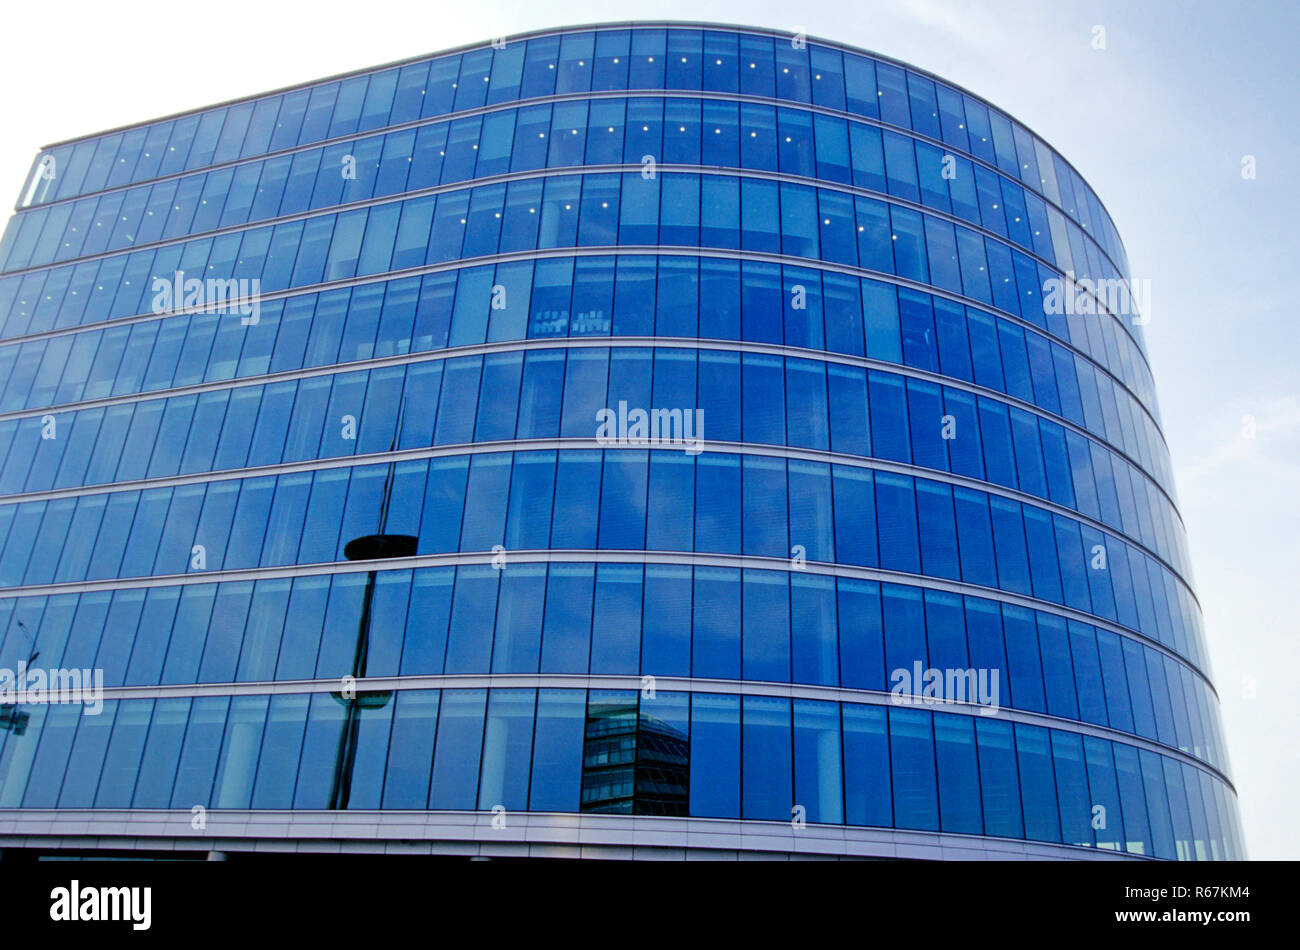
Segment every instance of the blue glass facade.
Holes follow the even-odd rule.
[[[280,812],[287,822],[324,810],[394,813],[657,816],[691,828],[834,828],[873,854],[890,842],[954,841],[995,854],[1015,840],[1063,853],[1229,860],[1244,855],[1209,660],[1140,323],[1087,290],[1130,278],[1124,250],[1106,210],[1073,168],[1021,124],[968,93],[908,67],[833,44],[738,28],[609,25],[531,36],[388,67],[75,141],[40,153],[0,248],[0,669],[39,654],[41,666],[103,670],[104,706],[15,704],[0,738],[0,815],[126,815],[146,809]],[[911,670],[965,671],[994,687],[991,704],[894,688]],[[693,441],[601,433],[600,413],[629,410],[697,425]],[[194,306],[177,298],[184,275],[252,287],[255,309]],[[1045,305],[1045,287],[1073,277],[1089,304],[1067,313]],[[382,558],[360,559],[350,542],[378,533],[408,540]]]

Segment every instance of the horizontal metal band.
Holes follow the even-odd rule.
[[[195,384],[0,413],[0,421],[44,415],[52,410],[63,411],[265,382],[332,374],[340,370],[380,367],[538,345],[553,347],[624,345],[621,341],[650,341],[625,345],[692,346],[713,349],[742,349],[768,347],[754,352],[771,352],[875,368],[928,379],[994,397],[1056,421],[1118,453],[1150,478],[1148,470],[1124,449],[1060,416],[1007,394],[939,374],[885,361],[824,350],[742,341],[722,341],[688,337],[608,337],[527,338],[428,351]],[[562,258],[637,256],[711,258],[787,265],[873,279],[968,306],[1038,334],[1041,329],[1017,316],[919,282],[858,267],[764,252],[649,245],[618,245],[601,248],[585,247],[517,251],[414,267],[361,278],[348,278],[260,295],[259,301],[272,301],[494,264]],[[183,313],[133,315],[108,321],[0,341],[0,346],[166,319]],[[1164,434],[1153,414],[1126,384],[1090,356],[1051,335],[1065,349],[1094,367],[1127,393],[1151,423],[1167,460],[1169,453]]]
[[[897,132],[947,150],[953,147],[949,143],[914,129],[893,124],[877,118],[796,100],[710,90],[651,89],[595,90],[516,99],[383,126],[220,163],[202,165],[184,171],[90,191],[24,208],[14,205],[18,213],[148,184],[329,146],[442,122],[546,103],[616,98],[707,98],[787,108],[859,122],[885,130]],[[264,100],[294,90],[314,87],[332,81],[328,78],[208,106],[42,146],[41,152],[102,137],[117,131],[143,128],[182,116],[199,114],[221,107]],[[1006,110],[946,79],[899,60],[830,40],[810,38],[814,43],[893,64],[961,92],[1008,118],[1014,118]],[[548,30],[512,37],[515,42],[552,35],[568,35],[588,31],[655,28],[655,23],[631,22],[617,25],[605,24]],[[1026,188],[1069,220],[1074,220],[1061,205],[1040,190],[1006,174],[1000,167],[968,151],[959,150],[963,157]],[[344,74],[348,76],[373,75],[399,65],[411,65],[485,48],[481,43]],[[1086,185],[1102,207],[1122,249],[1124,244],[1112,217],[1092,187],[1064,156],[1017,118],[1015,122],[1063,161]],[[669,28],[695,27],[745,34],[788,38],[793,34],[725,24],[662,24]],[[1085,229],[1084,233],[1121,275],[1123,270],[1093,233]]]
[[[44,146],[44,150],[102,137],[119,132],[246,102],[252,102],[345,79],[382,72],[389,69],[491,48],[490,42],[479,41],[368,67],[365,67],[281,87],[254,95],[239,97],[55,142]],[[698,29],[789,40],[796,31],[785,31],[751,25],[697,20],[665,20],[592,21],[561,27],[550,27],[503,36],[507,43],[587,32],[605,32],[627,30]],[[891,56],[824,37],[806,36],[812,43],[882,61],[930,78],[966,95],[1015,121],[1054,152],[1078,175],[1079,171],[1041,136],[1004,109],[979,94],[935,73]]]
[[[1123,743],[1175,758],[1211,773],[1236,791],[1226,774],[1207,762],[1179,749],[1118,730],[1073,719],[1002,706],[993,714],[977,703],[949,701],[928,703],[915,696],[909,702],[897,703],[890,692],[862,689],[730,679],[713,679],[687,676],[535,673],[491,674],[442,674],[363,677],[352,680],[357,693],[438,689],[501,689],[505,688],[627,690],[639,692],[652,680],[656,691],[721,694],[815,700],[878,706],[899,706],[1041,726]],[[96,696],[104,701],[195,697],[333,693],[341,691],[341,680],[259,681],[103,688]],[[78,702],[84,691],[68,691],[69,702]]]
[[[874,370],[933,383],[999,402],[1049,421],[1115,453],[1141,473],[1169,503],[1171,510],[1185,529],[1175,500],[1141,462],[1122,449],[1066,418],[1010,394],[931,371],[866,357],[781,344],[746,341],[726,341],[685,337],[631,336],[625,337],[583,336],[499,341],[404,354],[213,381],[0,413],[0,422],[25,419],[203,393],[269,385],[280,382],[499,353],[562,349],[613,348],[686,349],[771,355]],[[35,497],[41,492],[0,495],[0,505],[10,498]]]
[[[516,181],[558,177],[642,173],[641,164],[559,166],[511,172],[433,186],[237,224],[123,248],[0,272],[0,279],[180,245],[199,239],[210,239],[276,225],[292,223],[420,198]],[[979,224],[920,203],[885,193],[819,178],[758,169],[660,163],[655,167],[661,173],[683,173],[763,180],[803,185],[877,200],[933,216],[976,232],[1006,247],[1013,248],[1061,277],[1075,292],[1092,298],[1099,314],[1106,314],[1133,336],[1119,315],[1110,314],[1091,288],[1085,290],[1059,266]],[[826,269],[850,271],[885,279],[1012,318],[1023,326],[1043,332],[1010,311],[994,310],[993,305],[927,284],[892,275],[814,258],[773,255],[794,262],[812,261]],[[85,330],[177,314],[173,312],[162,314],[140,314],[1,339],[0,345],[80,333]],[[1127,384],[1068,340],[1048,334],[1090,362],[1127,391]],[[428,270],[431,264],[367,277],[384,279]],[[347,278],[308,287],[345,286],[358,278]],[[485,255],[478,258],[457,258],[455,263],[492,260],[499,255]],[[259,296],[262,301],[292,294],[288,289]],[[715,249],[691,245],[687,249],[702,257]],[[1151,374],[1150,363],[1134,339],[1136,350]],[[295,294],[304,288],[291,288]]]
[[[81,486],[12,495],[0,495],[0,507],[25,503],[269,476],[430,459],[514,451],[561,450],[622,451],[633,450],[680,451],[680,446],[605,444],[596,439],[554,438],[453,444],[302,461]],[[1140,541],[1080,512],[1024,492],[974,478],[912,464],[812,449],[767,444],[700,440],[701,452],[728,453],[802,460],[910,475],[1003,497],[1057,513],[1133,545],[1161,564],[1184,586],[1199,608],[1200,603],[1189,581],[1161,555]],[[1,593],[17,588],[0,588]]]
[[[506,814],[504,825],[488,811],[312,810],[249,810],[205,809],[202,829],[194,829],[191,809],[0,809],[0,848],[31,848],[198,852],[442,854],[463,856],[634,859],[738,858],[744,856],[805,858],[971,860],[1149,860],[1153,857],[1097,848],[979,835],[809,823],[800,828],[778,821],[517,811]]]
[[[553,549],[505,551],[508,564],[591,563],[694,566],[777,571],[880,582],[970,596],[1031,609],[1084,623],[1145,645],[1193,670],[1218,699],[1218,693],[1208,675],[1185,657],[1151,637],[1088,613],[1007,591],[962,582],[883,569],[807,561],[802,571],[792,568],[789,558],[681,552]],[[379,570],[409,570],[457,566],[491,565],[500,553],[489,551],[423,555],[366,562],[346,561],[226,570],[135,578],[110,579],[8,588],[0,592],[0,598],[51,596],[92,592],[364,573]]]

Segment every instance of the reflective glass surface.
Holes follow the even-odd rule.
[[[0,808],[517,811],[813,824],[1008,839],[1172,859],[1227,859],[1244,855],[1201,615],[1141,325],[1123,306],[1129,263],[1111,218],[1076,170],[1014,118],[936,77],[860,51],[753,30],[644,25],[550,32],[405,62],[56,145],[38,155],[0,249]],[[14,669],[92,670],[108,694],[96,708],[16,695]]]

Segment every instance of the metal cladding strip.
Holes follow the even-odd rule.
[[[556,438],[464,443],[293,462],[74,487],[0,496],[0,506],[139,490],[235,480],[266,476],[479,454],[544,450],[681,451],[679,442],[667,445],[609,444],[596,439]],[[729,453],[802,460],[909,475],[1010,499],[1056,513],[1133,545],[1161,564],[1183,585],[1199,609],[1200,604],[1189,580],[1159,553],[1140,541],[1082,513],[1028,493],[973,478],[902,462],[763,443],[749,443],[700,440],[701,452]],[[25,587],[0,588],[0,594]]]
[[[1035,610],[1084,623],[1147,646],[1193,670],[1218,699],[1218,694],[1208,674],[1177,652],[1146,635],[1085,612],[1027,596],[968,583],[877,568],[860,567],[824,562],[806,561],[802,569],[792,568],[789,558],[683,552],[545,549],[506,551],[511,563],[599,563],[677,565],[766,570],[874,581],[975,597]],[[140,589],[372,572],[382,563],[384,571],[490,564],[501,555],[497,551],[421,555],[377,561],[346,561],[211,571],[195,573],[98,580],[0,589],[0,599],[45,596],[128,589]]]
[[[121,131],[140,128],[185,116],[191,116],[241,103],[252,103],[294,91],[308,89],[348,78],[376,74],[393,68],[451,58],[468,52],[493,48],[494,41],[478,41],[370,67],[366,67],[294,84],[251,96],[240,97],[55,142],[42,147],[41,151],[103,137]],[[687,20],[658,20],[654,21],[613,21],[579,24],[568,27],[550,27],[499,38],[506,43],[586,32],[606,32],[627,30],[690,29],[789,40],[797,31],[785,31],[742,24]],[[1092,186],[1068,159],[1025,123],[984,97],[933,72],[890,56],[835,40],[802,34],[807,42],[890,64],[941,84],[967,96],[1019,125],[1079,177],[1094,197],[1110,223],[1120,247],[1125,249],[1112,216]],[[913,134],[912,129],[881,122],[881,127]],[[812,104],[786,99],[775,99],[771,101],[815,108]],[[577,98],[590,97],[589,93],[576,93]],[[534,101],[520,99],[512,102],[527,103]],[[831,110],[831,114],[852,115]],[[939,142],[921,135],[931,142]]]
[[[422,854],[611,858],[680,856],[716,857],[729,853],[838,858],[1057,860],[1159,860],[1152,856],[1095,847],[983,835],[808,822],[796,830],[789,821],[517,811],[503,828],[491,811],[203,809],[203,827],[193,828],[193,809],[0,809],[0,847],[62,847],[120,849],[128,838],[134,851],[164,850],[171,853],[227,851]]]
[[[63,260],[0,272],[0,277],[21,276],[80,263],[92,262],[241,232],[317,218],[420,198],[509,182],[554,177],[640,173],[643,166],[625,164],[560,166],[511,172],[443,184],[247,222]],[[1132,337],[1121,316],[1110,313],[1093,288],[1078,284],[1073,275],[1029,249],[974,222],[918,202],[881,192],[827,179],[759,169],[661,163],[656,166],[660,171],[755,179],[799,184],[878,200],[929,215],[963,227],[1025,255],[1060,276],[1075,293],[1092,298],[1097,313],[1109,315]],[[927,284],[909,281],[905,278],[813,258],[786,257],[795,262],[810,261],[824,269],[867,274],[911,286],[996,313],[1006,313],[1022,325],[1042,330],[1005,311],[993,310],[993,305]],[[139,314],[3,339],[0,343],[22,342],[161,316]],[[346,278],[309,287],[333,287],[372,282],[376,275],[367,275],[368,279]],[[297,294],[301,287],[260,295],[262,301]],[[485,255],[477,258],[457,258],[452,262],[461,267],[464,261],[488,261],[507,255]],[[390,273],[404,274],[426,272],[436,265],[424,265]],[[1126,384],[1100,364],[1094,364],[1128,392]],[[703,246],[672,245],[697,252],[714,250]],[[1052,334],[1052,338],[1079,353],[1071,342]],[[1135,347],[1150,374],[1152,368],[1140,347]],[[783,256],[763,253],[763,259]],[[1094,363],[1087,354],[1079,354]]]
[[[541,105],[575,102],[654,98],[659,99],[708,100],[768,106],[828,116],[896,133],[948,151],[953,145],[919,130],[895,125],[879,118],[808,102],[720,90],[660,89],[645,87],[641,88],[562,93],[509,100],[376,127],[238,158],[88,191],[15,209],[16,215],[144,186],[168,182],[316,150],[320,150],[429,126]],[[1013,177],[997,165],[969,151],[955,149],[974,164],[1029,191],[1069,220],[1074,220],[1061,204],[1018,177]],[[1117,271],[1122,270],[1090,230],[1083,232]],[[145,129],[155,122],[144,122],[129,128]],[[488,181],[488,176],[465,181]],[[628,166],[629,170],[639,170],[641,166]],[[939,80],[951,88],[951,83]]]
[[[526,673],[527,674],[435,674],[351,678],[347,685],[359,694],[401,690],[456,689],[584,689],[642,691],[651,680],[656,691],[722,694],[816,700],[878,706],[900,706],[1035,725],[1118,742],[1161,754],[1209,772],[1236,791],[1230,779],[1220,769],[1180,749],[1117,730],[1077,720],[1023,710],[956,701],[927,702],[917,696],[901,703],[895,694],[883,691],[762,681],[650,675]],[[262,681],[141,686],[105,687],[93,694],[83,689],[68,689],[60,701],[70,703],[93,700],[114,701],[214,696],[241,696],[341,692],[344,678],[322,680]]]
[[[1168,502],[1181,527],[1184,523],[1174,498],[1139,460],[1106,439],[1060,415],[1012,395],[940,373],[867,357],[773,343],[715,340],[687,337],[629,336],[579,336],[496,341],[453,347],[225,379],[0,413],[0,422],[27,419],[174,397],[268,385],[274,383],[499,353],[578,348],[627,348],[680,349],[772,355],[881,371],[894,375],[921,380],[989,399],[1047,420],[1109,450],[1134,467]],[[31,492],[0,496],[0,505],[14,498],[28,498],[47,493]]]
[[[574,175],[643,173],[643,164],[610,163],[545,166],[469,178],[243,222],[40,264],[0,271],[0,276],[22,275],[72,264],[90,262],[134,252],[178,245],[200,238],[213,238],[266,226],[323,217],[341,212],[403,202],[411,199],[515,181]],[[963,226],[1013,248],[1065,277],[1067,272],[1029,248],[976,222],[915,200],[845,182],[777,170],[725,165],[706,165],[657,162],[657,171],[702,174],[804,184],[853,195],[871,197],[929,214]],[[1124,326],[1118,314],[1110,314],[1093,290],[1081,290],[1098,301],[1100,312],[1111,316]],[[720,98],[785,104],[781,101],[719,94]],[[909,136],[948,149],[943,143],[912,132]],[[657,92],[619,98],[662,98]],[[250,164],[274,155],[264,155],[237,164]],[[105,191],[129,190],[144,183],[138,183]],[[572,99],[610,98],[590,95],[563,98]],[[16,219],[36,208],[22,209],[12,217]],[[832,110],[810,109],[848,118]],[[994,167],[1000,176],[1022,185]],[[197,172],[188,172],[172,177],[189,177]],[[974,156],[962,153],[963,157],[978,162]],[[703,94],[689,98],[713,98]],[[346,141],[370,136],[351,136]],[[64,201],[84,200],[80,197]],[[670,95],[666,98],[686,98]]]

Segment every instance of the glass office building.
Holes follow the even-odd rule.
[[[611,24],[517,36],[52,145],[37,156],[0,249],[0,847],[69,852],[407,851],[459,855],[1242,858],[1243,848],[1214,687],[1141,326],[1110,291],[1130,278],[1124,249],[1106,209],[1072,166],[1021,123],[972,94],[909,66],[832,43],[758,29],[677,24]],[[101,687],[52,703],[31,690],[80,673]]]

